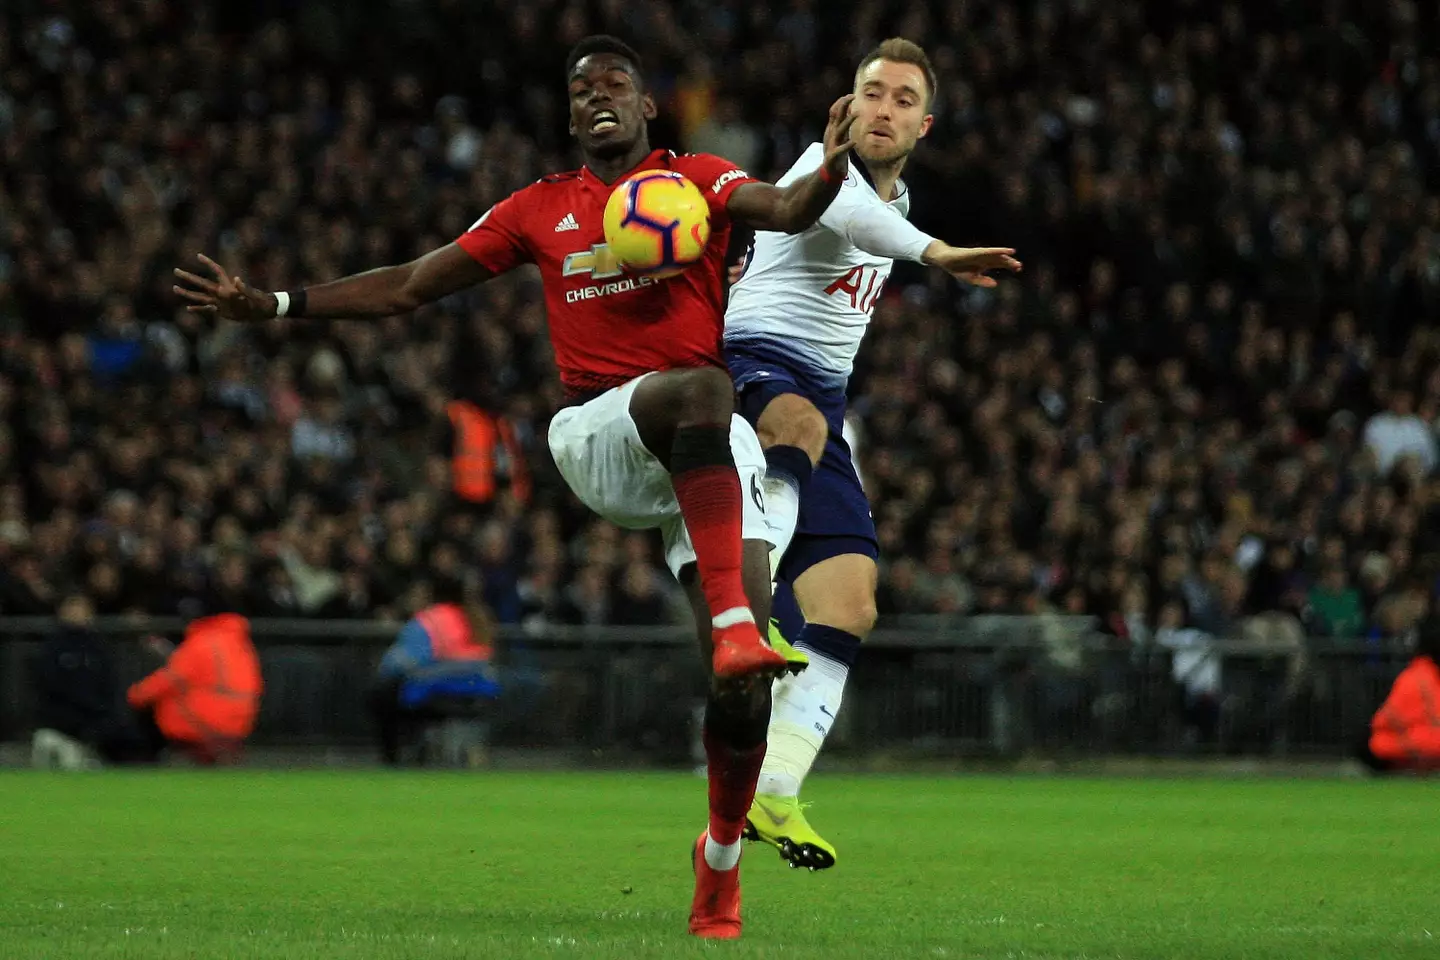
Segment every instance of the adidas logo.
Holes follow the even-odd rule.
[[[578,223],[573,213],[567,213],[563,219],[554,227],[554,232],[561,232],[577,230],[580,229]]]

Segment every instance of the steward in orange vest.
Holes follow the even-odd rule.
[[[129,689],[127,699],[132,708],[153,719],[153,726],[170,746],[185,750],[200,762],[211,763],[234,756],[253,729],[263,687],[257,654],[251,641],[248,620],[236,614],[223,614],[195,620],[188,626],[183,642],[171,653],[166,664]]]
[[[1395,680],[1386,700],[1372,719],[1370,738],[1361,759],[1378,772],[1440,772],[1440,664],[1440,624],[1432,619],[1422,624],[1420,641],[1415,656]]]
[[[403,741],[426,723],[446,716],[437,703],[456,700],[471,702],[494,700],[501,692],[493,667],[495,624],[492,613],[478,601],[462,605],[443,601],[420,611],[400,631],[396,640],[383,656],[378,671],[378,681],[368,694],[368,703],[379,728],[382,759],[388,764],[398,765]]]
[[[512,424],[505,417],[492,414],[468,400],[454,400],[445,406],[452,429],[452,441],[446,453],[451,457],[453,490],[459,498],[473,504],[489,503],[495,496],[501,479],[508,479],[511,489],[521,503],[529,503],[531,487],[523,449]]]

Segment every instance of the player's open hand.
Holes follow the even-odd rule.
[[[179,268],[174,269],[174,274],[182,283],[172,287],[175,294],[189,302],[186,309],[191,312],[212,314],[224,319],[242,322],[252,322],[271,318],[276,315],[277,301],[274,295],[248,286],[238,277],[232,277],[218,263],[201,253],[198,258],[215,278],[207,279]]]
[[[976,286],[988,288],[997,287],[998,280],[987,275],[987,271],[998,270],[1021,271],[1023,265],[1013,256],[1016,250],[1009,248],[958,248],[936,240],[923,254],[923,263],[941,268],[958,279]]]
[[[824,139],[825,154],[823,165],[831,177],[842,179],[847,175],[849,168],[849,152],[856,145],[849,135],[856,116],[851,111],[854,94],[848,94],[838,99],[830,108]]]

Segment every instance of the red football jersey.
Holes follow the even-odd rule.
[[[725,206],[733,189],[755,180],[728,160],[705,154],[678,155],[658,149],[613,184],[602,183],[588,168],[545,177],[495,205],[456,242],[482,265],[498,275],[525,262],[539,265],[545,292],[550,333],[562,382],[572,395],[615,387],[650,371],[723,365],[722,352],[724,259],[731,225]],[[614,186],[635,172],[667,168],[687,176],[701,191],[710,205],[711,235],[704,258],[677,276],[661,279],[625,275],[609,254],[603,231],[603,211]]]

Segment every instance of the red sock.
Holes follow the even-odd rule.
[[[735,843],[741,838],[746,816],[754,798],[757,782],[766,752],[765,741],[755,746],[740,751],[723,743],[706,728],[702,734],[707,759],[709,791],[709,833],[716,843],[726,845]]]
[[[734,608],[750,609],[741,574],[743,537],[741,487],[729,444],[729,424],[724,426],[708,425],[682,427],[677,430],[671,456],[672,482],[683,518],[694,546],[701,585],[713,618]]]

